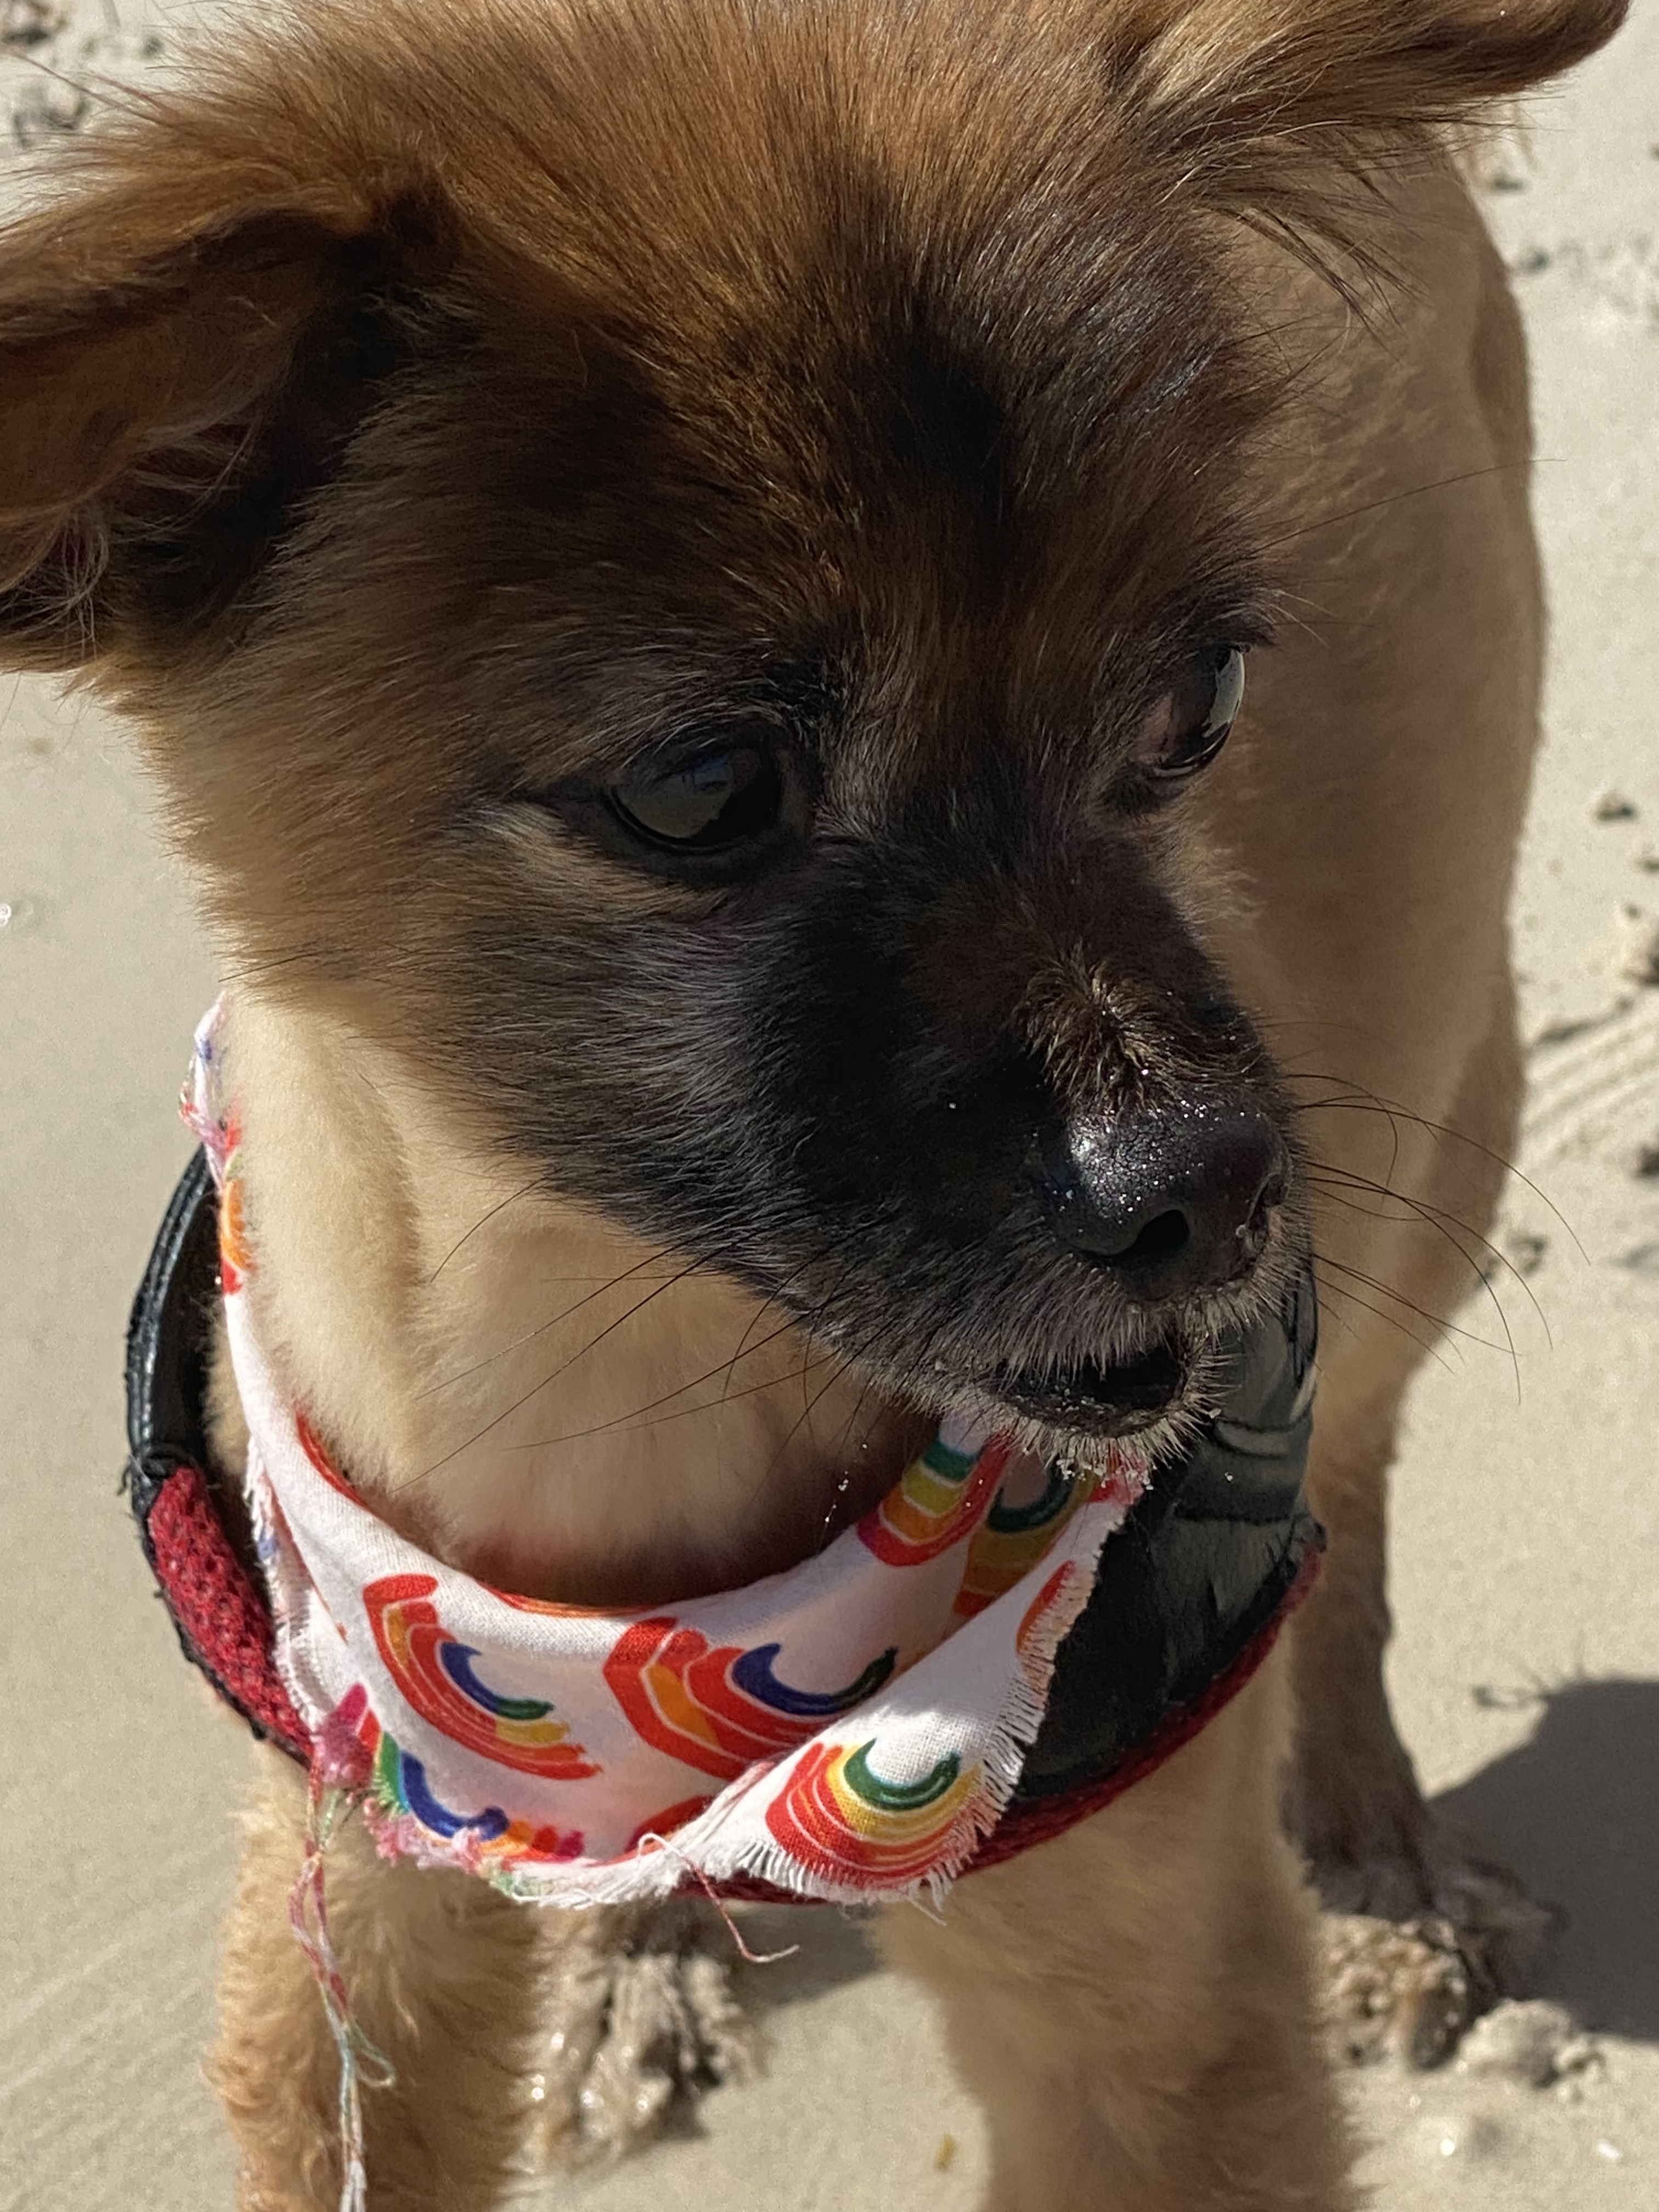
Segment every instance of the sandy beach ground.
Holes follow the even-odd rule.
[[[1532,337],[1540,460],[1535,485],[1555,621],[1547,728],[1515,916],[1533,1083],[1527,1137],[1504,1231],[1516,1273],[1474,1302],[1416,1391],[1395,1490],[1394,1691],[1404,1729],[1438,1808],[1566,1917],[1535,1984],[1593,2031],[1572,2071],[1543,2087],[1466,2063],[1419,2075],[1384,2063],[1349,2076],[1380,2212],[1653,2212],[1659,2207],[1659,6],[1644,0],[1616,45],[1535,111],[1529,154],[1505,156],[1488,202]],[[0,1604],[3,1651],[0,2212],[207,2212],[232,2203],[232,2155],[199,2070],[246,1752],[179,1658],[114,1488],[121,1447],[120,1353],[127,1304],[186,1140],[171,1110],[191,1026],[215,991],[214,964],[162,853],[122,732],[92,707],[21,680],[0,687],[3,1147]],[[951,2082],[926,2002],[875,1968],[857,1926],[830,1912],[767,1915],[755,1948],[800,1944],[789,1960],[742,1971],[764,2022],[766,2077],[708,2097],[687,2127],[605,2176],[536,2189],[532,2202],[598,2212],[871,2212],[890,2206],[967,2212],[983,2168],[976,2118]],[[73,118],[76,94],[26,66],[34,0],[0,0],[0,110],[37,141]],[[155,67],[126,5],[84,8],[45,52],[67,70]]]

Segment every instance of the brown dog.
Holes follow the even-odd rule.
[[[1311,1484],[1334,1540],[1325,1585],[1296,1632],[1300,1830],[1323,1879],[1391,1913],[1428,1900],[1424,1808],[1383,1699],[1383,1484],[1401,1392],[1434,1325],[1467,1287],[1500,1181],[1518,1090],[1504,909],[1534,732],[1540,611],[1527,511],[1525,369],[1504,276],[1446,157],[1444,129],[1586,54],[1614,27],[1620,0],[475,0],[315,10],[296,28],[243,41],[83,155],[68,195],[0,245],[0,631],[14,663],[84,668],[141,723],[225,948],[263,1328],[320,1432],[386,1516],[444,1557],[528,1595],[635,1605],[725,1587],[799,1559],[888,1486],[924,1417],[974,1389],[1048,1450],[1145,1419],[1156,1442],[1202,1402],[1215,1333],[1266,1306],[1311,1235],[1328,1310]],[[1191,1746],[1104,1815],[957,1887],[943,1922],[893,1915],[890,1953],[944,1994],[958,2063],[990,2113],[996,2207],[1196,2212],[1349,2204],[1344,2147],[1312,2027],[1308,1905],[1277,1818],[1286,1686],[1270,1669]],[[464,1877],[386,1869],[348,1838],[330,1877],[355,1996],[402,2085],[369,2104],[371,2203],[453,2211],[495,2201],[527,2130],[539,1983],[561,1932]],[[318,2207],[337,2189],[334,2048],[285,1919],[304,1812],[296,1778],[272,1769],[252,1832],[232,1939],[220,2073],[244,2148],[248,2206]],[[1199,1129],[1201,1171],[1170,1197],[1170,1133]],[[1252,697],[1224,754],[1246,647]]]

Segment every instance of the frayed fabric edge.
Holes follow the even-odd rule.
[[[729,1882],[753,1882],[798,1901],[857,1906],[905,1902],[938,1909],[1006,1814],[1042,1719],[1059,1650],[1091,1595],[1103,1547],[1122,1525],[1123,1510],[1103,1507],[1084,1555],[1067,1560],[1067,1581],[1033,1631],[993,1723],[982,1759],[981,1784],[950,1829],[931,1868],[902,1881],[858,1881],[813,1870],[771,1839],[755,1838],[734,1850],[720,1849],[719,1831],[743,1794],[787,1763],[758,1765],[732,1784],[705,1813],[668,1837],[645,1838],[632,1854],[612,1861],[566,1863],[541,1875],[522,1868],[491,1870],[484,1847],[437,1844],[410,1814],[380,1800],[371,1785],[362,1798],[362,1818],[381,1855],[430,1869],[465,1871],[481,1878],[515,1902],[543,1908],[582,1910],[665,1900],[692,1885],[715,1889]],[[331,1778],[338,1786],[361,1786],[362,1777],[343,1763]],[[331,1740],[331,1715],[316,1727],[319,1748]],[[292,1690],[301,1690],[284,1667]]]

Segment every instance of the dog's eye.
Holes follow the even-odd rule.
[[[1152,709],[1140,726],[1136,749],[1138,761],[1153,776],[1166,782],[1185,779],[1206,766],[1221,750],[1242,703],[1244,684],[1243,653],[1238,647],[1224,646],[1199,657]]]
[[[768,746],[749,743],[708,745],[690,754],[636,769],[614,785],[608,794],[611,808],[629,831],[653,845],[690,853],[714,853],[764,835],[778,820],[783,785],[775,757]]]

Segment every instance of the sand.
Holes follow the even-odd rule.
[[[1644,952],[1658,916],[1659,765],[1652,637],[1659,596],[1659,15],[1652,9],[1536,114],[1530,160],[1507,160],[1489,203],[1532,335],[1541,458],[1536,491],[1556,623],[1547,728],[1516,914],[1533,1084],[1526,1146],[1505,1230],[1520,1274],[1475,1303],[1414,1394],[1395,1492],[1394,1690],[1402,1725],[1438,1807],[1569,1916],[1536,1984],[1595,2033],[1564,2081],[1540,2088],[1466,2061],[1427,2075],[1381,2065],[1349,2076],[1379,2212],[1655,2212],[1659,2194],[1659,1174],[1635,1172],[1643,1146],[1659,1147],[1659,990]],[[121,1448],[120,1349],[127,1302],[186,1140],[170,1112],[190,1026],[214,991],[214,964],[160,845],[125,738],[100,713],[32,680],[0,688],[5,1204],[0,1302],[5,1410],[0,1518],[4,1649],[3,1993],[0,2012],[0,2212],[203,2212],[232,2203],[232,2156],[198,2067],[210,2014],[214,1931],[228,1898],[244,1747],[179,1660],[114,1488]],[[976,2116],[950,2081],[927,2002],[875,1969],[857,1926],[830,1913],[773,1915],[765,1939],[800,1942],[795,1958],[743,1972],[765,2023],[767,2077],[708,2097],[681,2132],[605,2176],[534,2190],[537,2206],[772,2212],[972,2205],[984,2162]],[[49,52],[70,65],[94,37],[106,67],[146,69],[142,18],[89,5]],[[0,47],[0,113],[31,76]]]

